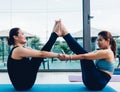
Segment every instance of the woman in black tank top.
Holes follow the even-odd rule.
[[[53,45],[57,38],[58,37],[56,33],[52,32],[50,37],[48,41],[42,49],[42,51],[35,50],[28,48],[27,48],[23,46],[26,42],[26,39],[20,28],[12,28],[9,33],[9,37],[8,42],[9,45],[13,45],[13,47],[9,55],[7,62],[7,66],[9,77],[13,85],[16,90],[27,90],[31,88],[34,84],[36,79],[37,73],[40,65],[43,60],[43,58],[47,57],[49,58],[54,57],[58,57],[58,53],[48,52],[46,51],[50,51]],[[53,29],[54,30],[58,30],[56,26],[56,23]],[[31,58],[28,57],[33,57]]]

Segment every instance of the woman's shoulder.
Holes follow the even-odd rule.
[[[110,53],[110,50],[106,49],[98,49],[100,50],[95,50],[94,53],[105,54],[105,55]]]
[[[107,54],[112,53],[112,50],[110,49],[101,49],[96,51],[102,52]]]
[[[12,53],[12,58],[17,59],[21,59],[23,54],[24,54],[26,50],[25,49],[23,46],[19,46],[15,48]]]
[[[16,53],[16,52],[20,52],[25,50],[25,47],[21,46],[17,46],[16,48],[15,46],[13,51]]]

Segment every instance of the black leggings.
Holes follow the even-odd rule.
[[[31,61],[31,67],[30,65],[31,69],[32,74],[31,72],[30,74],[32,75],[29,76],[31,81],[32,85],[34,85],[34,81],[35,83],[37,73],[41,64],[41,62],[45,62],[43,60],[43,58],[32,58]],[[52,32],[54,33],[51,33],[51,35],[49,39],[42,49],[40,50],[45,51],[50,51],[57,38],[58,37],[56,33]],[[32,86],[31,85],[31,87],[32,87]]]
[[[42,49],[40,50],[45,51],[50,51],[57,38],[58,37],[56,33],[52,32],[54,33],[51,33],[51,35],[49,39]],[[30,71],[34,71],[35,74],[37,74],[39,67],[41,63],[41,61],[42,63],[44,58],[32,58],[31,60],[31,64],[32,70]]]
[[[96,68],[96,67],[93,61],[91,60],[80,60],[81,68],[82,72],[82,76],[83,82],[88,89],[95,90],[100,90],[104,88],[111,78],[111,76],[103,72]],[[68,34],[63,37],[66,41],[72,51],[77,54],[83,54],[88,52],[78,44],[76,40],[69,34]]]

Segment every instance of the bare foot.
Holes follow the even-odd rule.
[[[53,33],[54,31],[56,26],[58,21],[57,22],[56,20],[53,28]]]
[[[64,37],[67,33],[68,34],[67,30],[64,25],[60,22],[60,26],[61,28],[60,29],[62,37],[63,35]]]
[[[62,32],[60,30],[60,23],[59,22],[61,21],[57,21],[57,22],[54,27],[53,32],[55,32],[60,38],[62,36]]]

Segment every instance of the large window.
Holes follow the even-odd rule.
[[[40,39],[40,44],[43,44],[39,47],[42,47],[44,43],[45,44],[49,37],[54,25],[55,21],[56,20],[61,19],[63,23],[71,34],[75,34],[72,36],[76,37],[76,32],[82,31],[82,0],[0,0],[1,4],[0,2],[0,31],[5,31],[10,29],[13,27],[19,27],[25,31],[36,36]],[[40,69],[48,69],[46,70],[55,69],[63,70],[65,69],[69,70],[69,69],[73,70],[76,69],[80,70],[80,62],[78,61],[68,61],[67,63],[59,60],[55,58],[47,58],[43,64],[41,65]],[[8,57],[9,51],[9,50],[7,46],[6,39],[5,40],[1,40],[5,37],[2,36],[0,40],[0,64],[0,69],[6,69],[7,55]],[[69,54],[73,54],[69,49],[67,45],[62,38],[58,38],[57,41],[54,46],[53,45],[52,51],[56,52],[60,52],[60,54],[63,50],[64,52]],[[81,33],[80,44],[82,41],[82,35]],[[5,41],[4,48],[2,42]],[[34,44],[32,44],[33,49],[34,48]],[[3,60],[3,55],[5,59]],[[29,43],[28,43],[29,45],[31,44]],[[65,47],[66,49],[63,48]]]
[[[120,11],[119,13],[120,5],[119,6],[120,1],[118,0],[91,0],[91,14],[93,17],[93,19],[91,21],[91,29],[94,29],[90,31],[92,32],[91,33],[94,37],[93,33],[94,33],[98,32],[97,33],[102,30],[107,30],[111,32],[113,36],[117,43],[117,55],[115,65],[116,68],[120,68],[120,62],[118,56],[120,56],[120,25],[119,27],[120,21]],[[95,37],[93,40],[94,44],[95,42]],[[93,48],[97,48],[97,44],[96,47]]]
[[[90,0],[90,14],[88,13],[89,11],[89,2],[86,0],[4,0],[0,0],[0,33],[1,31],[0,38],[0,69],[5,71],[6,67],[7,57],[11,48],[7,45],[7,43],[8,31],[13,27],[19,27],[28,33],[29,33],[33,36],[28,37],[28,42],[26,45],[36,49],[41,49],[43,46],[47,41],[53,28],[55,21],[56,20],[61,19],[63,24],[65,25],[68,30],[79,43],[83,46],[83,42],[85,42],[85,47],[89,47],[89,42],[87,42],[90,40],[88,36],[87,39],[86,38],[87,34],[89,36],[89,29],[88,25],[84,24],[90,22],[91,26],[91,34],[90,32],[91,40],[91,45],[90,49],[93,50],[97,49],[96,39],[97,37],[97,33],[102,30],[107,30],[111,32],[115,39],[117,43],[117,54],[115,66],[118,68],[120,67],[120,62],[118,57],[120,57],[120,40],[119,36],[120,34],[119,30],[120,28],[119,23],[120,25],[120,20],[119,16],[120,16],[119,8],[120,8],[119,4],[119,0],[98,0]],[[79,71],[80,69],[80,61],[71,61],[65,62],[61,61],[56,58],[46,58],[40,67],[40,70],[68,70],[68,71],[72,70]],[[58,38],[55,44],[52,49],[53,52],[57,52],[60,53],[64,52],[68,54],[74,54],[69,48],[65,42],[63,38]],[[85,21],[83,24],[83,17],[90,19],[91,21],[85,19]],[[85,38],[87,41],[83,41],[83,34]],[[83,11],[84,9],[86,15],[83,16],[83,12]],[[83,10],[83,2],[84,1],[84,5],[86,5]],[[83,31],[84,29],[84,34],[83,33],[82,29]]]

